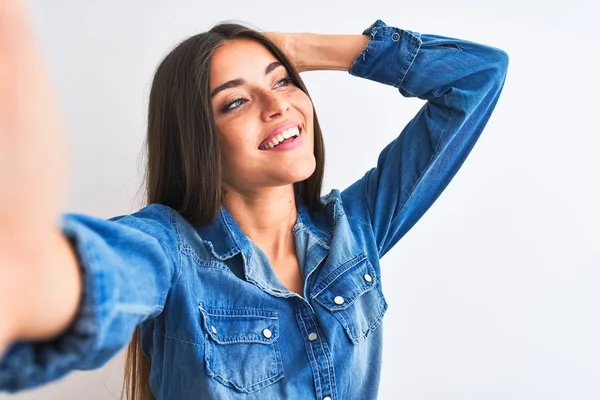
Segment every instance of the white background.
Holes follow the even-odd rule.
[[[106,217],[132,212],[140,208],[140,157],[145,128],[147,95],[155,66],[174,44],[225,19],[238,19],[264,30],[330,33],[360,33],[377,18],[401,28],[462,38],[499,47],[509,54],[511,61],[503,95],[481,139],[452,183],[432,208],[383,260],[384,289],[390,308],[384,320],[385,349],[380,399],[545,399],[600,399],[600,181],[599,74],[600,31],[596,20],[599,13],[592,1],[524,0],[485,1],[478,0],[378,1],[332,1],[268,2],[264,1],[30,0],[29,4],[40,45],[46,56],[70,130],[73,159],[72,182],[68,210]],[[419,100],[402,98],[394,89],[339,72],[311,72],[303,74],[321,121],[328,152],[325,189],[344,188],[375,164],[379,151],[396,136],[422,104]],[[122,362],[119,356],[100,371],[75,373],[58,383],[14,396],[0,395],[0,400],[83,399],[117,399],[120,387]]]

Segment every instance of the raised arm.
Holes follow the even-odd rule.
[[[357,207],[364,210],[364,219],[371,224],[381,257],[420,219],[447,186],[469,154],[490,118],[504,85],[508,64],[508,54],[496,48],[463,40],[435,35],[420,34],[388,26],[381,21],[377,21],[363,33],[370,35],[371,40],[350,70],[351,74],[393,86],[405,97],[416,97],[427,101],[413,119],[405,126],[400,135],[381,152],[377,165],[342,194],[344,198],[358,203]]]
[[[381,152],[376,166],[342,193],[345,209],[353,208],[362,221],[371,227],[381,257],[419,220],[447,186],[467,157],[486,125],[498,100],[504,84],[508,63],[508,55],[497,48],[442,36],[421,34],[389,26],[379,19],[363,33],[371,38],[365,49],[357,58],[350,69],[351,74],[395,87],[404,97],[417,97],[427,102],[394,140]]]
[[[379,19],[360,35],[284,34],[271,34],[276,42],[286,50],[300,71],[321,70],[346,70],[353,75],[396,87],[404,97],[416,97],[428,101],[412,120],[405,126],[400,135],[381,152],[377,165],[342,193],[344,208],[365,225],[371,227],[381,257],[410,229],[435,201],[459,169],[479,137],[491,115],[503,87],[508,65],[508,55],[496,48],[458,39],[434,35],[421,34],[389,26]]]

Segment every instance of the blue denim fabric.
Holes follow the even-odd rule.
[[[82,267],[85,290],[80,311],[71,328],[63,336],[45,343],[16,343],[0,362],[0,388],[13,392],[59,378],[72,369],[96,369],[127,344],[136,325],[141,324],[143,352],[152,359],[151,386],[157,399],[373,399],[377,397],[382,355],[382,320],[387,308],[380,281],[380,258],[419,220],[452,179],[480,135],[498,99],[504,83],[509,58],[503,51],[463,40],[417,33],[387,26],[380,19],[363,32],[371,38],[349,71],[353,75],[393,86],[404,96],[428,100],[397,138],[382,151],[376,166],[344,191],[334,190],[323,197],[324,209],[318,212],[309,211],[302,203],[298,203],[298,218],[293,230],[305,288],[303,297],[287,290],[273,272],[264,253],[247,238],[224,206],[212,225],[202,228],[193,227],[172,209],[155,203],[133,214],[106,220],[78,214],[64,214],[62,228],[75,247]]]

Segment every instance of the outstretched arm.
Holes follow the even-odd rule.
[[[90,369],[100,367],[128,343],[137,324],[162,312],[169,291],[178,274],[179,261],[176,213],[166,206],[152,205],[136,213],[107,220],[76,214],[59,215],[65,191],[66,171],[66,140],[41,62],[34,48],[21,4],[15,0],[0,0],[0,185],[2,192],[0,199],[0,391],[15,391],[36,386],[59,378],[75,369]]]
[[[17,339],[38,339],[53,336],[65,329],[75,314],[81,293],[80,278],[76,260],[67,240],[57,227],[57,218],[64,201],[67,171],[66,135],[57,113],[55,102],[40,58],[35,48],[21,2],[14,0],[0,0],[0,185],[3,189],[0,198],[0,355],[8,342]]]

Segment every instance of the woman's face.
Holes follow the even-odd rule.
[[[264,188],[287,185],[304,180],[313,173],[316,163],[313,153],[314,140],[312,103],[307,95],[292,83],[285,67],[262,45],[250,39],[237,39],[226,42],[212,56],[210,85],[215,122],[218,130],[223,161],[224,189],[247,193]]]

